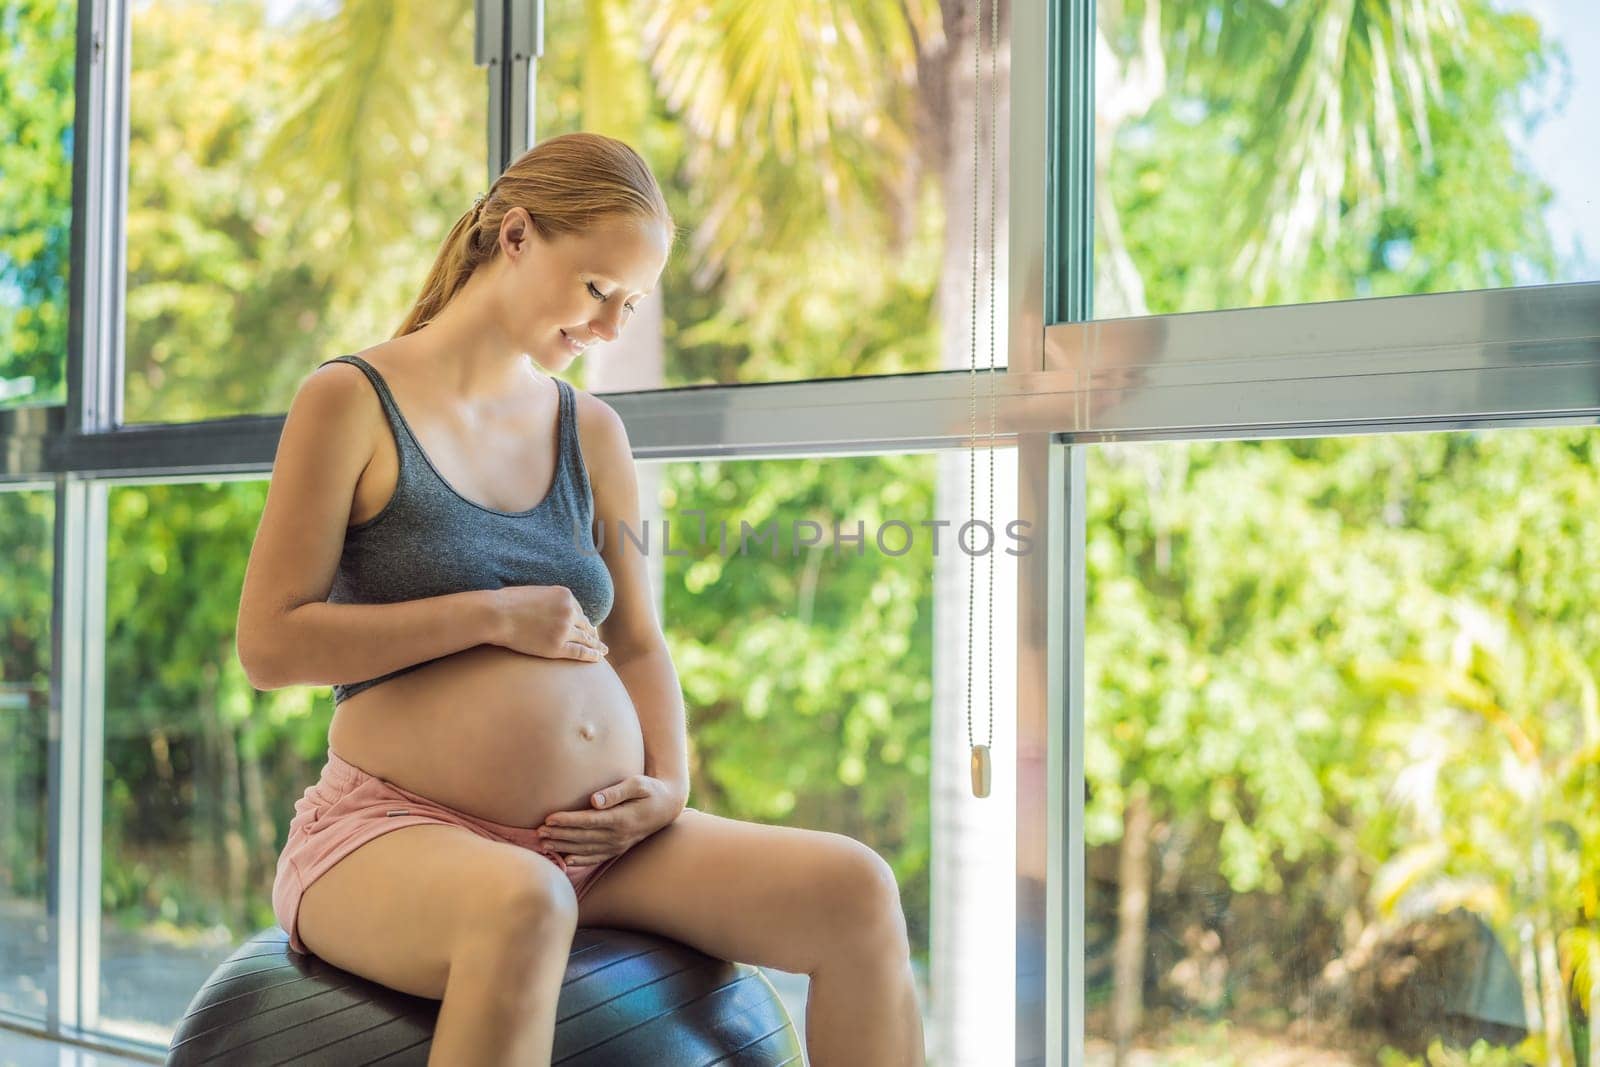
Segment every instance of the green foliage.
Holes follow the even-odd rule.
[[[0,0],[0,405],[64,403],[72,195],[75,5],[67,0]]]
[[[1450,5],[1394,5],[1385,0],[1358,0],[1344,49],[1310,56],[1302,48],[1323,24],[1341,24],[1320,0],[1297,0],[1276,13],[1266,5],[1191,0],[1171,7],[1169,49],[1189,48],[1173,64],[1168,89],[1145,114],[1118,129],[1108,179],[1125,248],[1143,279],[1145,307],[1158,313],[1497,287],[1563,278],[1542,213],[1550,191],[1514,152],[1514,137],[1531,127],[1524,90],[1538,84],[1561,51],[1530,16],[1481,0],[1461,0],[1458,21],[1440,14]],[[1373,42],[1407,52],[1403,22],[1419,12],[1431,38],[1432,57],[1401,54],[1381,74],[1417,62],[1416,93],[1401,87],[1388,103],[1371,71]],[[1287,126],[1292,101],[1323,97],[1342,82],[1348,92],[1322,101],[1334,111]],[[1104,261],[1119,245],[1102,225],[1097,253]]]
[[[310,232],[316,220],[285,208],[290,202],[283,189],[254,179],[262,167],[261,146],[294,83],[288,39],[267,29],[259,4],[232,0],[226,3],[145,5],[133,17],[134,60],[130,78],[125,407],[129,421],[185,421],[238,412],[284,410],[295,384],[329,345],[329,295],[316,264],[330,253]]]
[[[884,259],[882,250],[896,251],[925,185],[914,164],[919,39],[936,35],[941,10],[935,0],[910,0],[894,5],[867,3],[796,5],[751,3],[746,0],[636,0],[603,5],[627,12],[641,25],[654,87],[685,132],[682,173],[687,176],[696,285],[704,289],[722,270],[737,276],[782,262],[833,263],[832,257],[797,260],[788,256],[809,246],[820,232],[849,238],[851,257]],[[894,273],[893,263],[882,261],[881,273]]]
[[[904,171],[911,103],[907,84],[886,75],[882,51],[836,57],[843,69],[829,71],[830,92],[853,103],[826,116],[845,132],[829,141],[821,156],[785,152],[768,136],[749,138],[739,152],[709,151],[717,135],[700,129],[698,115],[755,113],[718,95],[729,88],[711,74],[693,78],[692,71],[742,63],[707,22],[697,29],[672,26],[670,7],[629,0],[550,0],[546,52],[539,69],[539,129],[543,137],[576,130],[598,130],[632,142],[651,163],[685,240],[669,263],[658,294],[667,309],[665,386],[846,377],[930,370],[938,366],[940,325],[934,302],[946,234],[937,176]],[[718,17],[807,22],[814,15],[804,9],[733,3]],[[646,62],[647,40],[674,39],[673,54],[686,68],[657,84],[657,67]],[[873,4],[833,12],[837,17],[858,18],[903,49],[901,34]],[[768,89],[744,69],[740,86],[765,100]],[[937,18],[926,0],[901,8],[922,19]],[[816,70],[807,63],[784,76],[804,72],[807,93]],[[827,68],[836,58],[819,52],[811,62]],[[824,264],[826,269],[796,270],[795,264]]]
[[[134,14],[135,61],[131,75],[126,410],[130,421],[184,421],[242,413],[283,411],[302,378],[321,360],[390,337],[414,299],[445,233],[483,185],[484,106],[481,74],[471,66],[471,4],[343,4],[332,16],[308,15],[273,24],[257,0],[143,5]],[[340,37],[405,56],[403,92],[362,68],[328,67],[329,52]]]
[[[1561,970],[1541,972],[1540,988],[1556,983],[1584,1003],[1597,957],[1591,926],[1600,841],[1600,636],[1591,608],[1600,591],[1600,507],[1595,507],[1595,434],[1575,429],[1105,447],[1093,454],[1089,478],[1087,838],[1091,845],[1121,839],[1122,799],[1137,782],[1150,789],[1157,817],[1217,842],[1216,868],[1233,894],[1262,889],[1305,904],[1308,919],[1336,925],[1347,907],[1380,920],[1465,906],[1485,918],[1515,960],[1521,939],[1554,933]],[[1340,857],[1355,850],[1368,894],[1353,898],[1334,876]]]
[[[51,576],[53,561],[53,497],[48,491],[23,490],[0,493],[0,898],[13,897],[43,901],[47,888],[47,806],[46,765],[49,741]]]
[[[1385,1048],[1379,1056],[1380,1067],[1521,1067],[1530,1062],[1525,1051],[1495,1046],[1480,1038],[1465,1050],[1445,1046],[1442,1041],[1435,1039],[1429,1046],[1424,1057],[1412,1057],[1398,1050]]]
[[[248,684],[232,645],[244,568],[265,494],[265,483],[253,481],[120,487],[110,491],[107,543],[104,860],[106,906],[130,920],[205,925],[224,923],[241,932],[252,923],[270,920],[269,894],[273,863],[296,798],[313,777],[324,753],[331,706],[328,690],[291,689],[262,693]]]
[[[914,944],[924,944],[927,922],[932,632],[931,544],[924,537],[901,557],[882,554],[872,538],[885,520],[932,514],[930,456],[671,464],[660,496],[668,517],[703,508],[711,521],[702,544],[693,516],[673,522],[673,546],[687,555],[667,557],[663,616],[685,692],[694,762],[692,791],[698,805],[735,817],[817,826],[851,834],[880,849],[901,879]],[[865,549],[834,548],[833,523],[851,535],[859,519],[867,533]],[[799,548],[792,531],[807,519],[821,527],[821,544]],[[891,552],[901,547],[892,530],[884,538]],[[757,541],[771,527],[777,537]]]

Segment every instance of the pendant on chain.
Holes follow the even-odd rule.
[[[991,773],[990,750],[988,745],[976,744],[972,746],[971,763],[972,786],[975,797],[982,798],[989,796],[991,783]]]

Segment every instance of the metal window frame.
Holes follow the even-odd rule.
[[[121,330],[124,290],[129,12],[122,0],[84,0],[78,6],[75,73],[73,183],[66,406],[26,413],[8,428],[22,427],[5,452],[22,460],[45,458],[55,486],[48,767],[49,853],[48,925],[56,957],[56,977],[47,999],[46,1029],[67,1038],[91,1035],[99,1027],[100,893],[102,830],[103,675],[107,485],[48,463],[49,444],[61,434],[90,435],[115,427],[121,415]]]
[[[1018,559],[1017,1062],[1059,1065],[1082,1057],[1083,850],[1082,837],[1084,451],[1099,441],[1205,439],[1600,423],[1600,282],[1091,322],[1094,0],[1015,5],[1011,23],[1008,257],[1009,369],[998,373],[996,422],[1001,446],[1018,448],[1018,516],[1032,520],[1045,550]],[[269,473],[284,416],[248,416],[177,425],[120,426],[129,20],[124,0],[83,0],[79,7],[67,405],[0,412],[0,486],[51,480],[57,493],[50,731],[51,925],[60,967],[46,1022],[50,1035],[136,1048],[95,1033],[97,1011],[106,499],[112,482],[234,477]],[[967,447],[970,381],[965,372],[609,393],[641,460],[867,454]],[[531,143],[536,59],[544,30],[539,0],[477,0],[476,62],[487,68],[489,179]]]
[[[543,0],[474,0],[475,24],[474,63],[487,69],[488,117],[487,190],[511,162],[531,146],[536,109],[536,62],[543,53],[545,14]]]

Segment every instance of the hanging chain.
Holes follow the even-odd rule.
[[[999,7],[1001,0],[991,0],[991,59],[990,164],[989,269],[990,296],[989,317],[989,361],[987,373],[990,389],[989,472],[989,495],[988,518],[991,540],[987,555],[988,565],[988,680],[989,696],[988,745],[993,741],[994,697],[993,595],[995,549],[997,545],[994,514],[996,411],[995,378],[997,256],[996,227],[997,212],[998,98],[997,60],[999,40]]]
[[[979,746],[973,738],[972,719],[973,648],[975,641],[975,561],[969,556],[967,670],[967,735],[972,752],[971,769],[974,796],[987,797],[990,784],[990,749],[993,738],[994,699],[993,604],[994,550],[997,540],[994,534],[994,455],[996,428],[995,374],[997,248],[996,244],[998,131],[997,126],[998,96],[997,61],[999,34],[999,0],[991,0],[991,137],[989,245],[989,337],[990,351],[987,377],[990,385],[989,478],[988,526],[991,540],[988,549],[988,644],[988,729],[986,742]],[[982,19],[982,0],[977,0],[974,35],[973,182],[971,322],[969,372],[969,514],[975,514],[975,462],[976,444],[978,279],[979,111],[975,98],[981,85]]]
[[[978,205],[980,144],[979,139],[979,111],[975,98],[973,109],[971,284],[971,330],[969,339],[969,515],[975,515],[976,414],[977,388],[976,374],[977,362],[979,211]],[[972,726],[973,632],[975,628],[975,562],[968,552],[968,626],[966,688],[966,715],[969,746],[973,745]],[[978,0],[974,29],[974,94],[980,84],[981,22],[982,0]]]

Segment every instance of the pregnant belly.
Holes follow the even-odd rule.
[[[500,646],[479,645],[359,692],[339,705],[329,730],[329,744],[340,756],[369,773],[468,814],[509,825],[536,826],[552,811],[592,810],[591,794],[644,770],[644,745],[635,708],[610,663],[549,659],[525,655]]]

